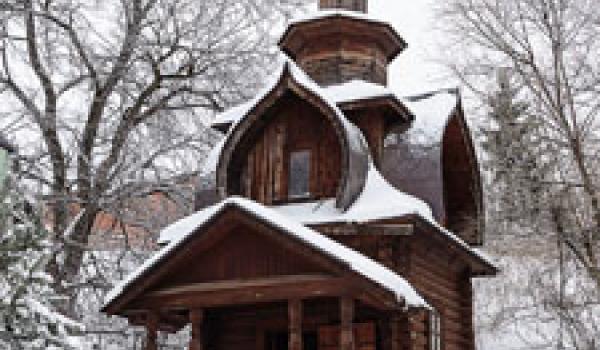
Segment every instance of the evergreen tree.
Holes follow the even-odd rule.
[[[490,219],[495,224],[491,227],[495,234],[510,232],[509,227],[514,224],[522,225],[528,223],[539,215],[539,202],[544,198],[541,187],[544,174],[547,170],[537,153],[543,145],[541,141],[540,127],[530,115],[529,105],[519,99],[520,88],[511,85],[510,79],[505,70],[500,73],[497,92],[491,95],[489,103],[490,111],[486,118],[486,126],[482,128],[483,139],[482,146],[485,153],[484,163],[486,170],[489,175],[487,196]]]
[[[76,334],[84,329],[79,324],[58,313],[58,306],[66,301],[52,289],[53,280],[45,271],[48,263],[56,250],[51,244],[41,219],[24,199],[24,192],[17,187],[13,177],[9,175],[0,188],[0,348],[13,350],[22,349],[81,349]]]

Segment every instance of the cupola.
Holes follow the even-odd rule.
[[[346,10],[366,13],[368,8],[368,0],[319,0],[319,8],[324,10],[333,9],[341,9]]]
[[[387,86],[388,65],[393,60],[406,48],[406,43],[388,23],[369,18],[367,14],[367,0],[321,0],[319,6],[320,12],[315,16],[294,22],[290,25],[280,41],[280,47],[286,53],[314,80],[322,86],[327,86],[340,84],[354,80],[362,80]]]

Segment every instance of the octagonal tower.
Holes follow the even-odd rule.
[[[320,0],[319,7],[321,11],[318,15],[291,24],[280,41],[280,48],[293,59],[318,83],[323,86],[335,85],[358,79],[387,86],[388,65],[406,48],[406,43],[389,24],[369,18],[367,14],[368,0]]]

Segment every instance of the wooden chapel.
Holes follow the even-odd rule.
[[[254,99],[220,115],[212,126],[226,135],[209,156],[198,197],[197,212],[165,228],[159,240],[164,246],[147,262],[115,287],[106,299],[102,312],[127,318],[131,325],[146,327],[146,350],[158,350],[157,332],[176,332],[191,326],[189,350],[474,350],[472,278],[496,275],[498,269],[476,249],[482,245],[482,201],[479,170],[458,92],[442,91],[400,99],[387,86],[387,67],[408,45],[389,24],[368,17],[367,0],[320,0],[320,13],[291,23],[279,43],[286,61],[263,92]],[[417,149],[424,133],[435,151],[426,155],[430,165],[424,170],[418,170],[424,153]],[[397,140],[395,157],[387,156],[390,140]]]

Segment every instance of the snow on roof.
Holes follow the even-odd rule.
[[[275,74],[270,77],[265,87],[251,100],[238,106],[232,108],[217,116],[213,124],[234,123],[229,132],[225,137],[211,152],[208,157],[203,170],[203,174],[209,174],[216,171],[221,151],[231,133],[235,129],[235,125],[240,122],[242,118],[246,117],[250,111],[268,95],[279,80],[284,71],[285,67],[288,67],[292,76],[296,82],[321,98],[335,113],[344,128],[350,148],[355,152],[362,153],[367,151],[366,141],[359,128],[348,120],[336,104],[334,91],[327,91],[320,86],[305,73],[293,60],[289,59],[286,55],[282,54],[284,58],[284,64],[282,64]]]
[[[453,114],[459,102],[459,95],[457,89],[448,89],[411,97],[403,98],[404,104],[412,111],[415,116],[414,123],[406,133],[410,141],[417,144],[430,145],[437,144],[441,142],[447,125]]]
[[[273,209],[266,207],[251,200],[238,197],[230,197],[222,202],[174,223],[163,231],[163,235],[177,237],[170,243],[121,282],[106,296],[104,307],[106,307],[124,293],[129,286],[144,275],[147,271],[156,266],[173,251],[186,242],[188,238],[194,234],[196,230],[220,213],[228,206],[233,206],[245,211],[266,222],[278,228],[283,232],[324,253],[347,266],[357,273],[395,294],[399,302],[404,301],[407,306],[429,308],[428,304],[406,280],[389,269],[360,253],[330,239]]]
[[[335,208],[335,204],[333,199],[316,202],[289,204],[272,207],[277,211],[303,224],[311,225],[333,223],[364,223],[379,220],[400,217],[413,214],[428,218],[433,218],[432,211],[426,203],[419,199],[396,189],[386,181],[373,164],[371,163],[364,189],[358,198],[346,212],[341,212]]]
[[[343,103],[365,100],[383,97],[390,97],[397,98],[396,94],[386,86],[362,80],[351,80],[351,81],[336,85],[319,88],[323,97],[332,103],[336,105]],[[212,124],[217,125],[237,122],[241,118],[256,104],[254,98],[253,100],[232,108],[218,115],[215,119]]]
[[[341,9],[328,9],[326,10],[322,9],[318,11],[306,13],[302,15],[292,19],[290,22],[290,26],[297,24],[308,22],[325,18],[334,17],[343,17],[353,19],[361,20],[378,23],[392,26],[389,22],[373,16],[367,13],[360,12]]]
[[[387,87],[382,85],[362,80],[352,80],[341,84],[324,87],[323,89],[325,96],[335,103],[338,104],[346,102],[350,102],[370,99],[389,96],[396,97],[393,91]]]

